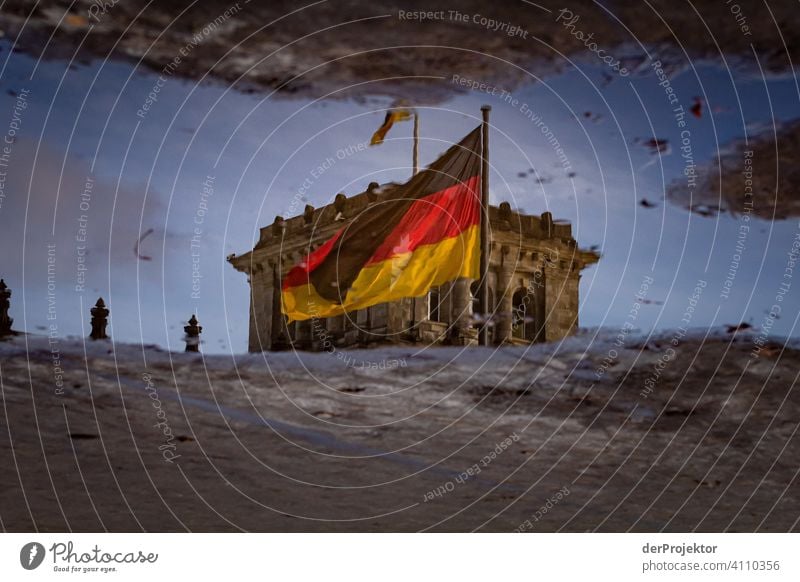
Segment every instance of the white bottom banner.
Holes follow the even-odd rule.
[[[416,534],[6,534],[0,535],[0,580],[165,580],[195,574],[203,581],[257,575],[259,579],[323,580],[333,582],[434,580],[440,577],[462,581],[507,579],[604,580],[800,580],[797,552],[799,539],[795,534]]]

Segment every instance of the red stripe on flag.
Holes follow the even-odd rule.
[[[479,176],[473,176],[465,181],[414,201],[400,221],[367,262],[366,265],[374,264],[404,253],[413,252],[417,247],[435,243],[458,235],[471,226],[480,224]]]
[[[328,255],[343,231],[341,228],[333,237],[317,249],[309,254],[301,263],[294,267],[289,271],[284,279],[282,287],[284,290],[289,288],[307,284],[309,283],[309,273],[315,269]]]

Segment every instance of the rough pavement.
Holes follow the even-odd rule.
[[[800,516],[798,423],[800,402],[796,385],[800,364],[798,350],[770,342],[752,359],[754,335],[717,333],[689,335],[672,342],[676,335],[631,339],[620,349],[612,332],[599,336],[586,332],[561,344],[540,344],[528,349],[398,348],[317,354],[290,353],[228,357],[169,353],[158,348],[64,339],[52,346],[44,337],[22,336],[0,343],[0,374],[3,412],[0,416],[0,525],[6,531],[421,531],[797,531]],[[63,371],[63,387],[56,386],[55,354]]]

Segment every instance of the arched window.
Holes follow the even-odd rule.
[[[441,297],[439,289],[433,289],[429,291],[428,298],[428,319],[431,321],[441,321]]]

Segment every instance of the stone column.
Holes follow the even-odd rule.
[[[314,349],[315,330],[316,326],[320,325],[320,320],[318,316],[318,306],[314,304],[309,304],[309,313],[313,317],[310,319],[300,320],[295,323],[295,340],[293,345],[297,349],[309,351]],[[307,248],[303,248],[290,253],[291,260],[284,265],[288,271],[305,260]],[[337,195],[337,199],[343,195]]]
[[[282,298],[281,294],[282,282],[280,271],[281,262],[280,255],[269,260],[268,263],[271,274],[272,284],[268,296],[270,302],[269,313],[270,324],[269,337],[269,350],[274,351],[287,350],[290,346],[290,341],[285,317],[282,312]]]
[[[261,348],[258,343],[257,321],[256,312],[256,295],[257,291],[252,272],[248,267],[244,272],[247,274],[247,280],[249,285],[250,299],[248,325],[248,352],[257,352],[261,350]]]
[[[453,304],[452,318],[453,324],[457,333],[457,338],[462,345],[466,340],[472,312],[472,305],[470,289],[470,280],[465,278],[461,278],[455,281],[453,288]]]
[[[185,337],[184,340],[186,344],[185,351],[188,352],[199,352],[200,339],[200,335],[202,332],[202,326],[199,326],[195,315],[193,314],[188,322],[188,326],[184,326]]]
[[[90,338],[94,340],[109,339],[106,333],[107,319],[110,313],[110,312],[106,307],[102,298],[99,298],[95,306],[90,309],[91,316],[91,331]]]
[[[501,263],[498,275],[498,284],[496,289],[498,306],[495,315],[495,329],[494,340],[496,344],[502,344],[510,341],[511,337],[512,329],[513,291],[511,287],[513,276],[514,261],[510,258],[509,249],[506,245],[500,248],[501,258]]]
[[[296,321],[296,336],[294,344],[297,349],[304,350],[311,350],[313,346],[313,333],[312,320]]]
[[[552,261],[546,270],[545,279],[545,297],[547,318],[545,332],[545,341],[556,341],[565,337],[571,333],[574,326],[575,318],[571,315],[577,316],[577,296],[575,300],[574,315],[569,304],[569,294],[566,274],[560,266],[558,261]]]
[[[389,343],[395,343],[399,341],[400,335],[407,327],[407,323],[410,318],[410,301],[405,298],[387,303],[387,327],[385,340]]]
[[[271,345],[271,306],[273,285],[271,268],[261,263],[253,264],[249,275],[251,288],[250,331],[248,348],[250,352],[258,352],[270,349]]]
[[[547,340],[546,333],[546,319],[547,315],[546,306],[546,277],[543,269],[539,268],[533,272],[532,286],[534,291],[535,303],[535,312],[536,336],[535,341],[542,342]]]

